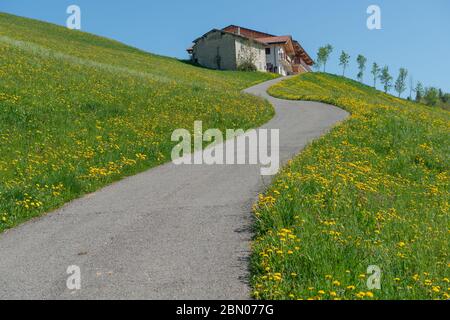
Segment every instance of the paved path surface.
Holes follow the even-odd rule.
[[[0,299],[249,299],[247,262],[250,250],[251,230],[251,207],[257,196],[270,182],[270,178],[260,176],[260,166],[179,166],[169,163],[133,177],[128,178],[69,204],[57,211],[0,235]],[[278,115],[263,128],[280,129],[281,160],[285,162],[299,152],[310,141],[320,136],[337,122],[347,118],[347,113],[335,107],[319,103],[286,101],[272,98],[266,94],[266,89],[281,79],[277,79],[251,88],[246,92],[264,97],[274,105]],[[71,292],[66,288],[67,267],[74,264],[81,268],[82,290]]]

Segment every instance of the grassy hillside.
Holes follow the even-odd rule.
[[[180,128],[193,129],[194,120],[203,120],[205,128],[248,128],[258,126],[272,117],[273,109],[267,102],[239,93],[242,89],[274,77],[268,74],[213,71],[194,67],[173,59],[149,54],[114,41],[45,23],[0,13],[0,231],[55,208],[68,201],[120,178],[168,161],[173,144],[170,138],[174,129]]]
[[[283,82],[271,88],[269,93],[280,98],[320,101],[339,106],[353,114],[348,120],[311,145],[287,166],[255,207],[257,222],[257,233],[252,264],[254,292],[255,297],[266,299],[449,299],[450,247],[449,201],[450,197],[450,113],[439,108],[432,108],[395,98],[353,81],[325,74],[307,74]],[[367,286],[367,268],[374,264],[382,269],[381,290],[369,290]]]
[[[450,111],[450,104],[449,102],[445,103],[444,102],[440,102],[439,105],[440,107],[448,111]]]

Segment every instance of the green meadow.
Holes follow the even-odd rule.
[[[433,108],[396,98],[354,81],[341,77],[318,73],[310,73],[281,82],[268,90],[271,95],[285,99],[319,101],[338,106],[350,112],[350,118],[336,127],[328,134],[313,143],[283,169],[267,192],[261,196],[254,208],[256,220],[256,239],[253,246],[252,269],[253,294],[255,298],[270,299],[337,300],[342,299],[449,299],[450,289],[450,222],[449,218],[450,184],[450,113],[438,107]],[[381,271],[380,279],[381,291],[368,286],[375,278],[370,266],[377,266]]]
[[[271,95],[285,99],[319,101],[338,106],[352,113],[350,118],[310,145],[286,166],[255,205],[255,238],[251,260],[253,296],[258,299],[302,299],[306,300],[373,299],[450,299],[450,217],[450,115],[448,111],[396,98],[351,80],[322,73],[309,73],[282,82],[269,89]],[[216,71],[196,67],[175,59],[150,54],[115,41],[50,24],[0,13],[0,232],[55,209],[72,200],[120,179],[170,161],[172,131],[181,128],[193,130],[194,121],[203,121],[203,128],[232,129],[257,127],[273,118],[274,110],[266,101],[241,93],[243,89],[275,77],[265,73]],[[381,290],[367,287],[372,275],[367,272],[371,265],[381,269]]]
[[[241,93],[242,89],[272,78],[270,74],[214,71],[196,67],[175,59],[150,54],[114,41],[50,24],[0,13],[0,231],[59,207],[65,203],[82,195],[96,190],[114,181],[169,161],[172,148],[171,135],[175,129],[182,128],[193,130],[195,120],[203,121],[204,129],[253,128],[267,122],[274,114],[273,108],[265,101]]]

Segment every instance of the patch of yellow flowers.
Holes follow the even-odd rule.
[[[450,141],[450,114],[446,111],[395,98],[350,80],[325,74],[306,74],[275,85],[268,91],[274,96],[287,99],[322,101],[343,108],[351,113],[350,118],[335,128],[327,135],[315,142],[284,168],[265,195],[260,195],[259,201],[254,207],[257,220],[257,238],[253,245],[254,251],[252,266],[255,297],[263,299],[303,299],[307,300],[340,299],[448,299],[450,293],[448,284],[449,264],[449,207],[450,193],[448,141]],[[371,274],[365,272],[372,264],[382,269],[381,290],[368,289]]]
[[[181,128],[193,128],[194,121],[202,120],[205,128],[231,129],[256,127],[273,117],[273,109],[268,103],[249,95],[242,94],[241,90],[259,82],[272,79],[272,75],[264,73],[222,72],[194,67],[174,59],[149,54],[116,42],[84,33],[74,33],[65,28],[0,13],[0,212],[0,232],[30,218],[49,211],[83,194],[91,192],[121,178],[169,161],[173,144],[171,137],[173,130]]]

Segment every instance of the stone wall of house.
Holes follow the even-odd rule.
[[[201,65],[208,68],[226,70],[235,70],[237,67],[235,41],[235,36],[217,31],[209,34],[197,42],[193,49],[193,59]]]
[[[254,64],[257,68],[257,70],[262,72],[266,71],[266,61],[265,46],[249,40],[237,38],[235,48],[236,46],[236,51],[237,63],[238,67],[241,62],[246,60],[251,55]]]

